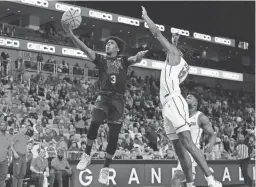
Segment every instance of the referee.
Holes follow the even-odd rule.
[[[238,158],[240,166],[242,173],[242,175],[244,179],[244,183],[250,187],[252,187],[253,183],[253,181],[251,177],[249,176],[248,172],[248,168],[250,160],[249,148],[248,145],[245,144],[245,139],[243,134],[239,134],[238,139],[238,143],[236,147],[234,155],[237,155],[237,160]]]

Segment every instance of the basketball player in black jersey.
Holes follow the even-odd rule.
[[[107,55],[105,56],[97,53],[88,47],[74,35],[72,31],[67,24],[62,22],[62,25],[65,31],[72,40],[77,47],[85,53],[88,57],[96,66],[99,70],[99,78],[101,91],[96,101],[95,107],[92,112],[92,119],[90,127],[87,134],[87,143],[86,150],[77,166],[77,170],[85,170],[92,160],[90,156],[93,143],[97,136],[98,131],[99,127],[104,122],[102,121],[107,120],[109,128],[109,134],[108,145],[106,149],[106,154],[105,159],[104,166],[101,170],[99,177],[99,182],[102,184],[108,185],[109,167],[113,156],[117,148],[118,136],[122,127],[125,101],[124,95],[126,87],[127,75],[127,70],[129,66],[135,63],[139,63],[148,50],[139,52],[134,56],[128,57],[118,56],[123,52],[124,48],[124,42],[120,38],[116,37],[111,37],[106,40],[105,50]]]

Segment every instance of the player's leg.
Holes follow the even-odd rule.
[[[106,118],[106,113],[108,109],[108,105],[107,98],[100,96],[99,96],[97,100],[94,108],[92,111],[92,118],[90,126],[87,133],[87,137],[86,148],[85,152],[82,156],[80,161],[77,166],[77,169],[80,170],[85,170],[90,163],[91,161],[90,157],[93,144],[96,138],[97,138],[98,130],[100,126]]]
[[[192,170],[192,164],[191,159],[187,151],[178,139],[173,141],[174,148],[180,162],[180,165],[181,167],[186,180],[186,183],[188,183],[188,187],[193,186],[193,182],[194,180]]]
[[[109,167],[112,161],[112,160],[117,148],[118,139],[120,131],[121,131],[123,120],[124,106],[124,102],[121,100],[117,99],[112,101],[112,106],[109,106],[108,117],[109,134],[108,143],[106,150],[104,165],[100,172],[99,178],[99,182],[102,184],[108,185],[109,182],[108,177],[109,171]]]
[[[179,140],[174,128],[171,122],[168,118],[170,118],[170,112],[171,112],[168,107],[164,107],[163,111],[164,121],[164,125],[165,131],[168,137],[172,142],[174,146],[176,154],[177,154],[178,158],[180,161],[182,170],[185,171],[184,174],[189,187],[193,187],[193,182],[192,167],[192,163],[190,157],[188,153]]]
[[[202,152],[194,143],[192,139],[189,125],[188,120],[189,113],[188,112],[188,107],[186,102],[185,99],[179,96],[180,97],[174,97],[172,98],[173,100],[171,108],[176,111],[173,116],[174,117],[173,121],[173,125],[175,129],[180,141],[185,148],[191,155],[193,158],[197,163],[204,173],[209,186],[220,187],[223,185],[214,179]]]

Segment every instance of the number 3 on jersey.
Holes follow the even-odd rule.
[[[111,83],[114,84],[116,83],[116,75],[111,75],[110,78]]]

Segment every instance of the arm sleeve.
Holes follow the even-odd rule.
[[[128,60],[129,57],[125,56],[124,55],[123,60],[124,64],[127,69],[131,64]]]

